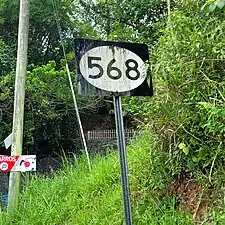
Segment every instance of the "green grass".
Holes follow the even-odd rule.
[[[119,157],[116,151],[104,157],[98,156],[92,159],[92,169],[91,173],[88,169],[85,157],[75,160],[75,166],[65,162],[65,168],[55,174],[54,179],[31,176],[28,180],[27,184],[22,193],[18,211],[13,218],[11,222],[5,223],[6,217],[4,212],[0,213],[0,223],[4,224],[27,225],[119,225],[123,224],[123,206],[121,190],[120,177]],[[191,225],[192,223],[189,214],[175,209],[175,201],[173,197],[165,195],[165,190],[171,178],[167,175],[165,162],[163,154],[154,145],[153,137],[149,134],[145,134],[130,145],[127,149],[128,155],[133,212],[134,224],[167,225]]]

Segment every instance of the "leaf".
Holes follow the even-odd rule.
[[[193,162],[198,163],[199,162],[199,158],[195,157],[192,158]]]
[[[216,4],[214,3],[209,6],[209,11],[212,12],[215,10],[216,6]]]
[[[198,102],[199,107],[200,106],[204,109],[210,109],[214,107],[215,106],[211,103],[207,102]]]
[[[180,143],[178,146],[180,150],[181,149],[185,154],[186,155],[188,155],[189,151],[189,149],[184,143]]]
[[[186,156],[187,154],[188,156],[189,150],[189,149],[190,148],[186,147],[182,149]]]
[[[223,0],[221,1],[216,4],[218,8],[222,9],[224,7],[225,3],[225,1]]]
[[[203,11],[205,9],[208,4],[206,3],[201,7],[201,11]]]
[[[203,164],[203,168],[204,168],[210,165],[211,161],[212,160],[208,160]]]
[[[187,146],[183,143],[180,143],[178,146],[180,150],[181,148],[181,150]]]

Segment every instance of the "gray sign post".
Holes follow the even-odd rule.
[[[79,94],[84,95],[113,96],[114,102],[116,126],[119,152],[120,157],[121,177],[124,205],[125,220],[127,225],[132,225],[132,209],[131,205],[128,172],[125,137],[124,130],[121,96],[149,96],[153,95],[151,77],[147,78],[148,65],[146,63],[149,59],[147,46],[143,44],[130,43],[120,42],[102,41],[79,39],[75,41],[76,66],[78,78],[78,90]]]
[[[123,118],[121,101],[121,97],[119,96],[114,96],[115,117],[116,121],[117,138],[118,142],[118,146],[120,157],[121,177],[124,205],[124,211],[126,222],[127,225],[132,225],[132,213],[131,209],[130,192],[129,186],[128,169],[127,159],[126,150],[125,136],[124,131]]]

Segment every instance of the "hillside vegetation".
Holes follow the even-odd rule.
[[[123,224],[123,210],[122,193],[120,181],[120,177],[119,158],[118,153],[115,151],[104,157],[98,156],[92,159],[92,170],[89,171],[85,157],[75,158],[72,161],[64,160],[65,164],[64,168],[54,174],[54,178],[48,178],[32,176],[24,183],[18,211],[11,222],[6,222],[6,217],[5,213],[0,213],[0,223],[6,225],[38,225],[42,224],[49,225],[65,225],[108,224],[118,225]],[[194,224],[189,206],[190,202],[186,201],[179,195],[172,191],[175,186],[175,179],[168,172],[170,169],[163,152],[157,148],[154,141],[154,137],[150,132],[146,132],[128,146],[128,156],[130,185],[133,211],[134,224],[147,224],[152,225],[156,224],[165,225],[189,225]],[[223,211],[217,212],[213,208],[204,212],[204,216],[198,213],[194,219],[202,224],[223,224],[224,220]],[[193,209],[198,210],[197,203]],[[198,201],[199,197],[195,196]],[[207,209],[203,207],[203,211]]]
[[[22,194],[18,212],[15,216],[10,224],[21,225],[38,225],[42,224],[49,225],[73,225],[102,224],[119,225],[123,223],[123,210],[122,193],[120,181],[119,157],[116,151],[104,157],[97,156],[92,161],[92,172],[89,171],[85,157],[78,159],[74,159],[76,164],[65,161],[65,168],[55,174],[54,179],[43,179],[43,177],[31,177],[26,185]],[[167,186],[171,179],[166,173],[165,168],[167,168],[163,154],[156,147],[152,135],[146,133],[133,142],[128,148],[128,157],[133,210],[134,216],[134,224],[140,224],[189,225],[191,224],[191,218],[188,212],[183,212],[176,209],[176,202],[173,196],[165,194]],[[6,225],[5,216],[0,214],[2,224]]]
[[[225,145],[224,138],[225,125],[224,120],[225,82],[224,70],[225,28],[224,5],[224,1],[221,1],[221,8],[217,7],[217,1],[211,1],[207,4],[203,1],[178,1],[176,10],[171,12],[169,24],[166,29],[161,29],[159,38],[156,45],[152,48],[151,66],[154,79],[155,89],[155,97],[141,101],[138,99],[126,99],[125,106],[130,112],[141,118],[145,118],[145,122],[153,125],[159,142],[158,143],[168,156],[168,161],[171,174],[186,174],[198,176],[201,172],[205,181],[208,186],[215,185],[220,188],[224,183],[224,149]]]
[[[154,87],[154,97],[123,97],[124,114],[129,115],[141,124],[139,128],[147,131],[128,147],[128,156],[134,219],[134,224],[163,224],[167,225],[196,223],[203,224],[225,224],[224,220],[225,138],[225,75],[224,71],[225,49],[225,0],[180,0],[176,1],[156,0],[152,1],[140,0],[76,1],[65,0],[56,2],[59,14],[70,69],[74,69],[73,37],[107,40],[136,42],[148,44],[150,53],[150,69]],[[51,145],[50,152],[65,149],[74,150],[76,156],[72,162],[65,161],[65,168],[55,173],[54,179],[31,176],[24,185],[19,209],[11,224],[28,225],[51,225],[122,224],[123,212],[118,155],[114,152],[103,157],[97,156],[92,158],[92,172],[88,171],[85,158],[80,157],[76,118],[65,72],[65,62],[58,44],[60,44],[51,4],[47,1],[36,0],[32,2],[31,13],[30,44],[26,92],[24,148],[33,151],[37,146],[37,139],[46,139]],[[11,130],[13,103],[14,70],[16,55],[16,20],[12,13],[18,9],[18,1],[0,0],[0,40],[0,108],[0,146]],[[82,113],[88,116],[102,103],[102,99],[79,96],[78,103]],[[0,215],[1,223],[7,224],[4,210]],[[76,79],[74,75],[74,83],[76,87]]]

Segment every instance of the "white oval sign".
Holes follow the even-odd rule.
[[[142,84],[146,78],[147,74],[147,65],[139,56],[132,52],[126,49],[114,46],[100,46],[92,49],[86,52],[82,57],[79,64],[80,70],[82,75],[89,83],[98,88],[106,91],[113,92],[123,92],[132,90],[136,88]]]

